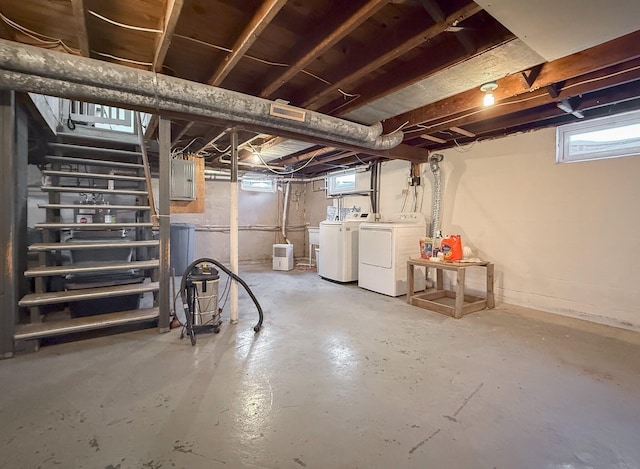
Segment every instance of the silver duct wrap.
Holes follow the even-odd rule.
[[[286,233],[287,215],[289,202],[290,188],[290,182],[287,182],[285,190],[283,207],[282,222],[282,234],[284,239],[287,244],[291,244],[287,237]]]
[[[444,157],[442,154],[434,154],[429,157],[430,168],[434,175],[433,201],[432,206],[432,230],[431,235],[434,240],[440,235],[441,225],[441,214],[442,190],[441,171],[439,165],[439,163],[443,161]]]

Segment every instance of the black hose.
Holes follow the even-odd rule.
[[[218,261],[210,258],[200,258],[191,263],[187,268],[182,276],[180,292],[183,304],[185,315],[190,313],[188,303],[186,296],[186,278],[190,275],[191,271],[197,264],[205,262],[213,264],[220,268],[223,271],[230,277],[240,283],[252,299],[258,311],[259,317],[258,323],[253,328],[254,332],[259,332],[262,326],[263,320],[263,311],[257,299],[245,281],[231,271]]]

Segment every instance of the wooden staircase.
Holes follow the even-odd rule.
[[[47,337],[157,319],[159,311],[157,305],[159,259],[159,242],[154,235],[150,204],[151,190],[147,185],[142,155],[133,149],[123,149],[123,144],[103,138],[97,139],[59,136],[60,141],[49,144],[49,154],[41,171],[43,180],[41,191],[43,201],[36,206],[44,212],[44,221],[34,225],[43,238],[29,245],[29,266],[23,274],[31,281],[32,291],[18,301],[27,312],[15,329],[14,340],[35,340]],[[122,310],[124,305],[138,302],[141,297],[145,305]],[[103,312],[94,315],[97,304]]]

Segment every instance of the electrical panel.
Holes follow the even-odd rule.
[[[195,161],[191,160],[177,159],[171,159],[171,200],[196,200],[195,177]]]

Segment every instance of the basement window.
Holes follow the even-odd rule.
[[[563,163],[586,161],[600,159],[640,155],[640,112],[636,111],[617,115],[559,126],[556,132],[556,162]]]
[[[272,179],[257,175],[248,175],[243,176],[241,180],[241,189],[245,191],[262,192],[269,192],[274,193],[276,189],[275,181]]]
[[[350,171],[346,173],[335,174],[328,177],[328,182],[327,186],[329,195],[336,195],[346,193],[354,192],[356,189],[356,175],[355,171]]]

